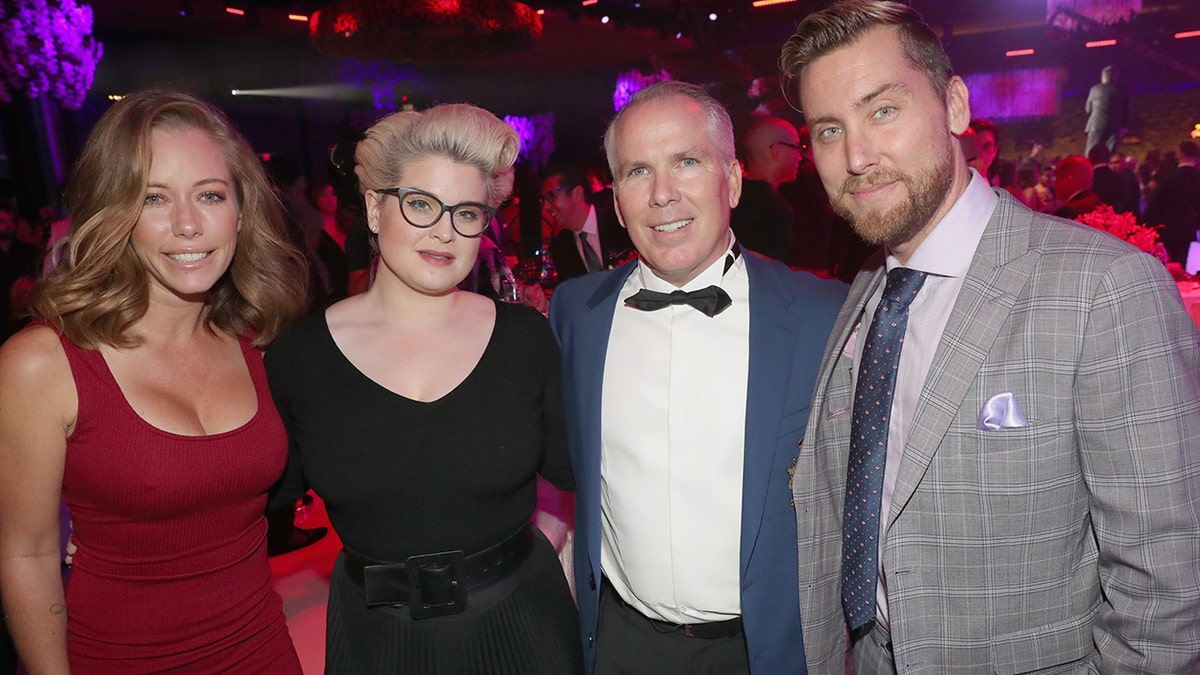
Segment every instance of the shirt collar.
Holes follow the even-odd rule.
[[[689,291],[697,290],[713,285],[721,286],[724,279],[744,269],[744,258],[733,234],[730,230],[729,243],[725,253],[693,279],[684,285],[682,290]],[[641,288],[668,293],[680,289],[657,276],[644,260],[639,260],[635,276],[639,278]]]
[[[886,260],[886,266],[888,270],[901,266],[935,275],[946,277],[961,277],[965,276],[983,233],[998,201],[996,193],[975,169],[970,169],[972,178],[967,187],[952,207],[921,243],[905,265],[901,265],[897,259],[889,253]]]
[[[592,240],[598,240],[598,221],[595,206],[593,205],[589,205],[589,211],[582,229],[581,232],[587,233]]]

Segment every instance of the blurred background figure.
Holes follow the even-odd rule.
[[[1166,248],[1170,261],[1185,264],[1190,244],[1197,239],[1197,230],[1200,226],[1200,170],[1196,169],[1200,161],[1200,145],[1191,140],[1180,143],[1175,163],[1165,162],[1155,179],[1155,185],[1146,208],[1145,220],[1148,225],[1161,225],[1160,238]]]
[[[1100,82],[1092,86],[1085,102],[1085,112],[1089,115],[1084,129],[1087,137],[1084,155],[1090,156],[1091,149],[1101,144],[1110,153],[1115,153],[1129,127],[1131,116],[1130,98],[1126,89],[1120,81],[1120,71],[1112,65],[1102,68]]]
[[[785,261],[791,248],[795,213],[791,205],[777,191],[782,183],[796,180],[803,155],[799,133],[789,121],[769,115],[760,115],[755,117],[741,136],[739,146],[740,156],[744,169],[741,198],[731,217],[731,228],[742,246],[771,258]]]

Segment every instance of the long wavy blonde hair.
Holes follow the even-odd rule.
[[[127,96],[106,112],[95,126],[71,175],[65,197],[73,217],[63,262],[39,287],[32,302],[34,315],[54,325],[75,344],[88,349],[104,344],[120,347],[134,347],[141,341],[129,330],[148,311],[149,277],[131,242],[131,234],[141,214],[152,158],[151,137],[152,131],[197,129],[207,134],[222,151],[232,174],[241,221],[234,257],[229,268],[211,290],[206,304],[205,325],[210,331],[253,336],[256,346],[266,346],[306,305],[308,276],[306,259],[288,240],[279,199],[273,192],[258,157],[221,111],[187,93],[153,88]]]

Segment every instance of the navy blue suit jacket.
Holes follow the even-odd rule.
[[[798,604],[796,524],[788,472],[804,432],[822,351],[848,289],[841,282],[820,280],[808,273],[791,271],[781,263],[746,253],[750,295],[750,342],[740,547],[741,607],[752,672],[765,674],[806,673]],[[601,397],[608,340],[619,291],[636,266],[636,261],[610,271],[580,277],[557,288],[550,305],[550,320],[563,352],[562,393],[572,464],[576,479],[575,575],[586,671],[593,672],[599,599],[601,530],[600,501]]]

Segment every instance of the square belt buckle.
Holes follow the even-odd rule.
[[[466,566],[466,555],[460,550],[456,550],[408,557],[406,563],[409,585],[409,606],[411,619],[418,620],[462,613],[466,608],[466,591],[461,582]]]

